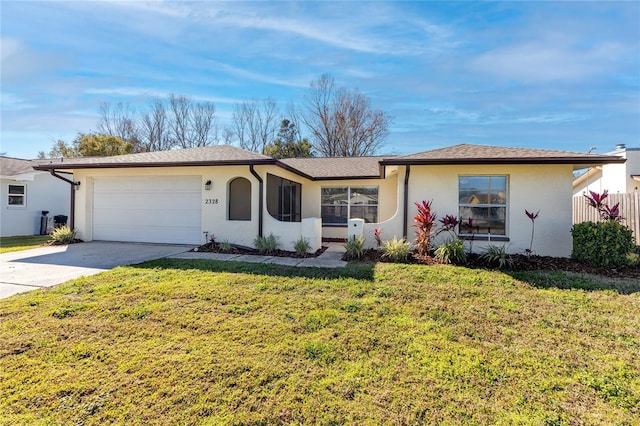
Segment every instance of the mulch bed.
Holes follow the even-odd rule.
[[[44,246],[50,246],[65,245],[72,244],[83,243],[84,241],[80,239],[75,239],[73,240],[65,243],[54,240],[50,240],[45,242],[40,245]]]
[[[604,276],[614,278],[636,278],[640,279],[640,264],[633,265],[618,269],[600,268],[595,267],[581,263],[574,259],[532,255],[533,256],[519,255],[510,255],[510,265],[507,269],[513,271],[539,270],[554,271],[563,271],[584,274],[588,274]],[[433,256],[421,256],[415,253],[405,263],[432,265],[439,263]],[[467,263],[465,266],[473,268],[492,268],[492,265],[488,265],[478,254],[473,254],[468,256]],[[382,256],[382,252],[376,250],[370,249],[365,251],[362,260],[368,261],[383,262],[387,261]]]
[[[246,247],[232,246],[230,250],[223,250],[218,243],[207,243],[189,251],[198,252],[206,252],[232,254],[243,254],[256,255],[260,254],[257,250]],[[323,253],[327,248],[325,245],[313,253],[308,253],[301,255],[295,252],[281,250],[277,250],[274,252],[269,254],[269,256],[281,257],[304,258],[312,258],[317,257]]]

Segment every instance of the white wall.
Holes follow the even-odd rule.
[[[56,215],[70,216],[70,184],[56,178],[45,172],[36,172],[33,176],[33,180],[23,181],[4,179],[0,180],[0,236],[34,235],[39,234],[41,213],[44,210],[49,211],[49,217]],[[26,207],[8,206],[8,184],[26,184]],[[70,175],[63,175],[69,178]]]
[[[533,249],[537,254],[561,257],[569,257],[573,246],[570,231],[572,224],[572,165],[459,165],[457,166],[411,166],[409,193],[409,239],[415,239],[415,231],[411,226],[417,210],[414,203],[424,200],[433,200],[432,208],[441,219],[445,214],[458,215],[458,176],[463,175],[508,175],[507,234],[509,241],[505,243],[509,253],[521,253],[529,247],[531,232],[531,220],[525,215],[524,210],[535,211],[541,210],[536,225]],[[482,250],[488,243],[474,240],[473,247],[474,251]]]

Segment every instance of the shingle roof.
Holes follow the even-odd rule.
[[[291,158],[279,160],[279,164],[294,172],[301,173],[306,177],[313,180],[334,179],[348,178],[352,179],[363,178],[377,178],[381,177],[380,162],[384,157],[320,157],[316,158]]]
[[[591,154],[562,151],[522,148],[513,148],[466,144],[462,144],[454,146],[426,151],[414,154],[385,159],[382,163],[390,165],[411,164],[533,164],[537,163],[550,164],[579,164],[583,165],[624,162],[622,157],[607,155]]]
[[[24,173],[33,172],[33,163],[29,160],[14,158],[10,157],[0,156],[0,175],[5,176],[13,176]]]
[[[42,164],[36,167],[40,169],[49,169],[53,168],[60,169],[133,167],[191,166],[196,165],[250,164],[256,164],[275,163],[275,160],[270,157],[228,145],[218,145],[214,146],[130,154],[107,157],[85,157],[65,159],[62,162],[55,160],[49,164]]]

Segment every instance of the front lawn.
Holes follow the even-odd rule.
[[[35,235],[33,236],[26,236],[4,237],[0,237],[0,253],[4,253],[23,250],[26,250],[39,247],[44,243],[52,239],[50,235]]]
[[[0,301],[0,423],[11,424],[388,424],[431,424],[632,425],[640,416],[640,285],[625,284],[620,292],[614,283],[589,278],[528,272],[517,279],[503,273],[446,266],[354,264],[343,270],[296,269],[273,265],[207,261],[160,260],[84,278],[47,290],[31,292]]]

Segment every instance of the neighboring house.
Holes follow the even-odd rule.
[[[0,236],[39,235],[42,211],[49,211],[49,218],[58,215],[70,216],[70,185],[46,172],[33,170],[33,166],[54,160],[29,160],[0,156],[0,195],[1,199],[0,218]]]
[[[41,164],[36,169],[72,173],[76,181],[74,225],[80,239],[168,243],[199,244],[214,235],[216,240],[251,246],[256,235],[277,235],[282,248],[292,250],[295,241],[302,237],[309,239],[313,250],[320,247],[322,238],[343,238],[361,233],[370,247],[374,244],[373,229],[382,228],[382,239],[405,236],[414,240],[413,218],[416,213],[415,202],[433,200],[432,207],[440,217],[450,214],[474,219],[473,235],[463,228],[460,236],[474,240],[473,249],[478,251],[489,241],[506,245],[508,252],[521,252],[530,245],[531,223],[524,210],[541,210],[536,225],[534,251],[543,255],[568,256],[571,251],[571,184],[574,170],[598,165],[624,162],[622,157],[530,149],[466,145],[458,145],[410,155],[391,157],[319,158],[276,159],[230,146],[218,146],[97,158],[66,159],[64,164]]]
[[[619,156],[626,159],[626,162],[600,165],[589,168],[586,172],[574,179],[573,186],[573,196],[580,196],[587,194],[591,191],[601,193],[606,190],[611,194],[628,194],[640,192],[640,148],[627,148],[624,144],[616,145],[616,150],[607,154]]]

